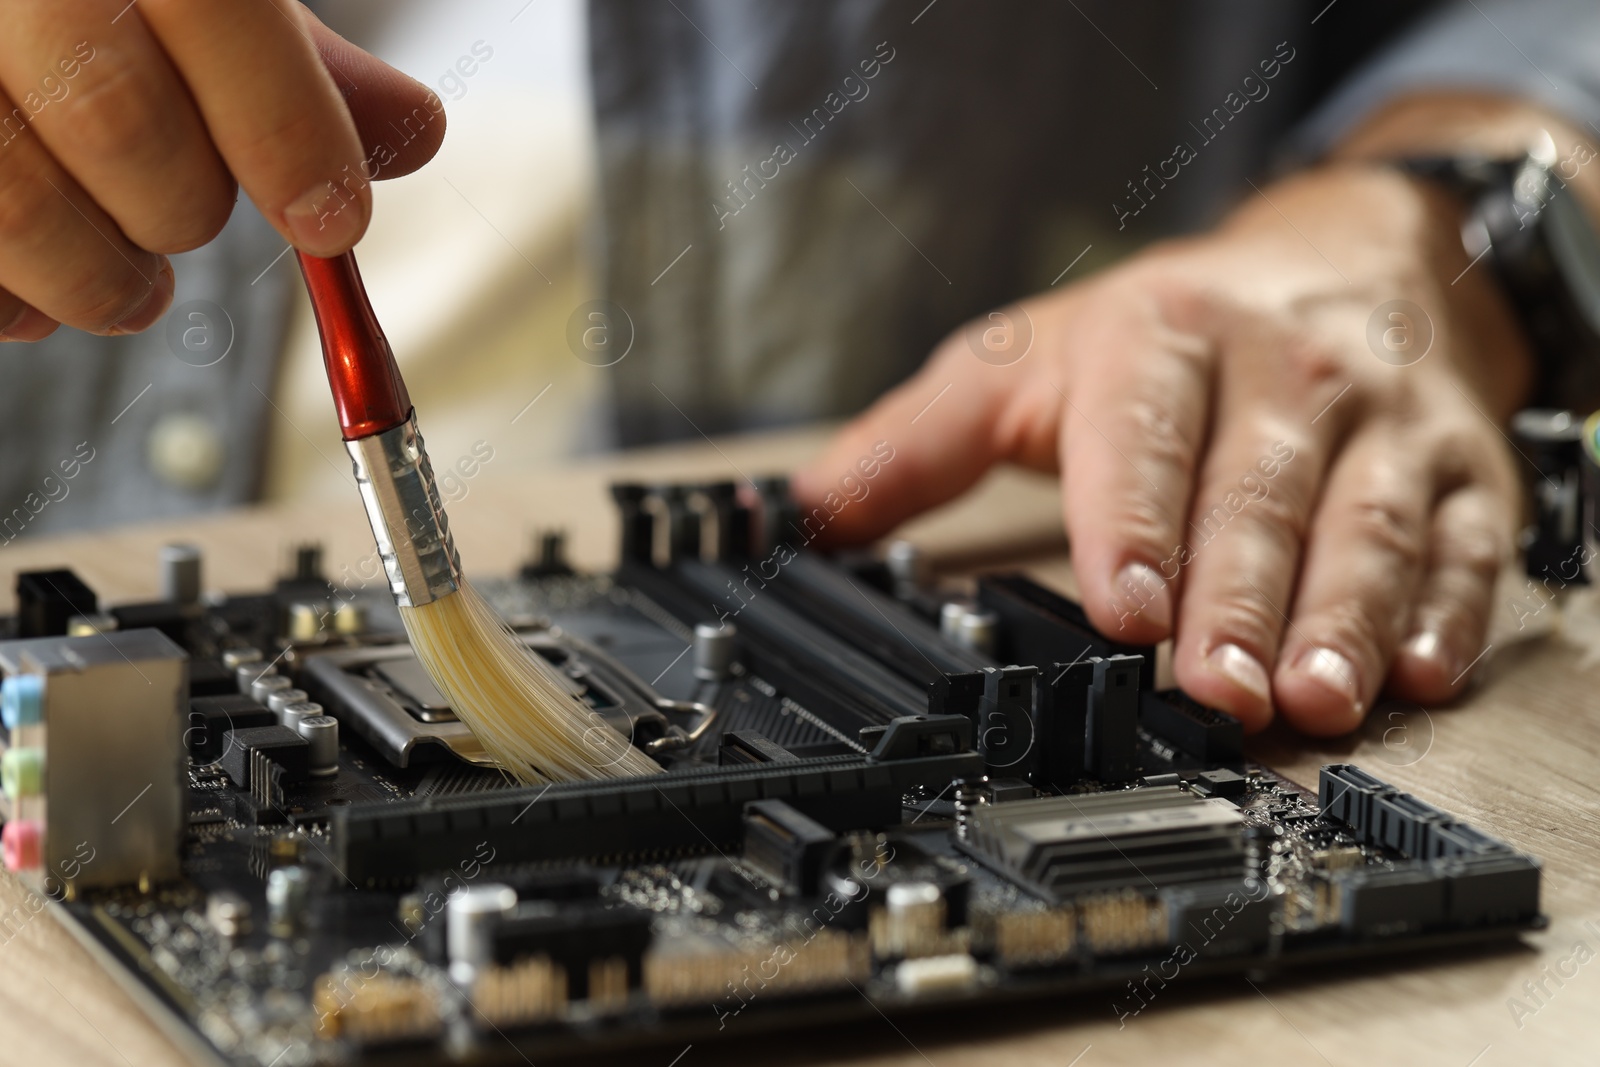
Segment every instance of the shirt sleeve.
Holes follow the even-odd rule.
[[[1290,154],[1306,159],[1321,155],[1375,110],[1394,98],[1413,92],[1454,89],[1512,95],[1539,103],[1600,134],[1600,4],[1594,0],[1460,0],[1431,15],[1380,52],[1321,103],[1290,140]]]

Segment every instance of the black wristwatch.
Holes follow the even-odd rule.
[[[1489,268],[1510,300],[1532,346],[1540,371],[1533,404],[1556,408],[1580,407],[1600,396],[1600,232],[1564,181],[1583,163],[1600,164],[1591,153],[1580,163],[1575,156],[1558,163],[1553,140],[1546,137],[1541,148],[1517,160],[1459,157],[1419,157],[1394,161],[1405,172],[1443,184],[1467,204],[1461,239],[1474,269]]]

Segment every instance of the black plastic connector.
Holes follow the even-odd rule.
[[[164,601],[122,605],[110,608],[108,613],[116,619],[119,629],[126,630],[145,628],[158,629],[170,639],[181,646],[188,644],[188,631],[191,621],[199,615],[197,606]]]
[[[1491,853],[1431,861],[1430,866],[1447,880],[1446,916],[1453,925],[1474,926],[1529,922],[1539,917],[1541,870],[1538,860],[1525,855]]]
[[[791,895],[814,896],[818,893],[822,873],[840,846],[838,838],[833,832],[781,800],[752,801],[745,806],[743,855],[745,860],[766,874]]]
[[[930,685],[928,711],[930,715],[958,714],[965,715],[976,723],[979,717],[979,707],[984,695],[985,672],[979,670],[967,672],[942,673]]]
[[[1434,928],[1534,923],[1539,917],[1541,867],[1534,858],[1505,851],[1412,863],[1395,868],[1365,867],[1335,876],[1341,903],[1341,926],[1347,936],[1357,939],[1412,934]]]
[[[1103,782],[1130,781],[1138,776],[1138,729],[1140,681],[1145,658],[1135,655],[1116,655],[1094,661],[1094,674],[1089,693],[1086,744],[1088,773]]]
[[[611,486],[611,493],[618,510],[620,522],[620,560],[648,564],[652,561],[654,519],[642,506],[647,493],[645,486],[633,483],[616,483]]]
[[[1393,868],[1367,867],[1341,874],[1334,880],[1340,894],[1341,926],[1346,935],[1357,939],[1378,936],[1397,936],[1417,933],[1443,924],[1446,913],[1445,894],[1448,880],[1440,872],[1423,865]]]
[[[870,753],[873,760],[888,761],[971,752],[973,748],[973,724],[967,717],[959,715],[898,717],[883,727],[866,728],[861,731],[862,738],[875,745]]]
[[[76,615],[94,615],[98,609],[97,595],[70,569],[19,572],[16,581],[16,637],[29,638],[66,635],[68,619]]]
[[[1487,854],[1511,854],[1511,847],[1465,823],[1455,821],[1452,816],[1352,766],[1333,763],[1322,768],[1319,784],[1319,803],[1328,818],[1346,824],[1362,844],[1392,848],[1408,857],[1419,859],[1454,858]]]
[[[796,755],[756,731],[733,731],[723,735],[720,740],[718,752],[718,766],[730,766],[790,761],[798,759]]]
[[[1035,721],[1035,695],[1040,669],[1032,666],[1011,666],[1002,668],[990,668],[981,672],[984,684],[977,724],[977,743],[990,774],[1028,775],[1038,760]]]
[[[1085,773],[1085,748],[1090,690],[1094,677],[1094,664],[1087,660],[1073,663],[1058,663],[1051,665],[1042,677],[1038,703],[1037,734],[1037,759],[1032,772],[1035,785],[1061,790],[1081,780]]]
[[[1140,724],[1149,733],[1164,740],[1177,749],[1203,764],[1237,766],[1243,764],[1243,730],[1240,721],[1225,712],[1202,705],[1179,690],[1140,693]]]
[[[1245,955],[1262,950],[1268,944],[1274,901],[1263,883],[1242,881],[1176,887],[1163,891],[1162,896],[1168,916],[1170,945],[1186,944],[1197,956],[1210,957]]]
[[[493,958],[498,965],[509,965],[533,956],[546,956],[566,970],[569,998],[576,1000],[588,997],[589,963],[619,958],[626,961],[629,989],[637,989],[642,983],[642,959],[651,941],[650,912],[630,907],[553,907],[547,904],[524,907],[496,924],[490,935]]]
[[[1144,656],[1139,688],[1154,690],[1154,646],[1122,643],[1100,634],[1089,621],[1081,606],[1019,574],[981,576],[978,582],[977,599],[980,606],[996,612],[1001,618],[1000,641],[994,655],[1000,662],[1044,666],[1048,664],[1071,662],[1093,656],[1104,658],[1122,655]]]
[[[878,761],[854,756],[836,756],[682,772],[642,778],[569,783],[456,797],[348,805],[328,809],[335,864],[355,885],[408,884],[427,872],[455,868],[485,845],[494,850],[496,864],[534,863],[595,857],[658,856],[736,849],[743,838],[743,806],[754,799],[782,799],[837,834],[897,826],[903,819],[902,796],[918,788],[942,788],[955,778],[976,778],[984,773],[980,755],[969,752]],[[970,722],[953,716],[966,728],[970,747]]]

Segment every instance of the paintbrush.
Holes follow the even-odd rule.
[[[352,254],[327,259],[298,254],[311,299],[340,426],[386,574],[415,654],[452,708],[509,776],[528,783],[641,775],[662,769],[609,726],[559,679],[548,660],[527,648],[464,577],[409,395],[384,334],[375,317]]]

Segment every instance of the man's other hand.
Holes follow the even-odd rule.
[[[1173,637],[1175,678],[1191,695],[1262,729],[1276,711],[1306,733],[1337,735],[1357,727],[1387,679],[1396,693],[1423,702],[1448,698],[1482,649],[1495,577],[1510,554],[1520,506],[1515,464],[1499,427],[1528,391],[1532,363],[1508,306],[1485,268],[1470,269],[1458,235],[1462,208],[1449,195],[1390,168],[1350,162],[1312,171],[1251,193],[1227,223],[1206,236],[1163,244],[1075,287],[1031,298],[948,338],[918,374],[848,426],[822,458],[794,477],[795,492],[809,510],[853,459],[880,438],[897,450],[865,500],[845,508],[828,526],[831,540],[867,540],[968,488],[994,463],[1061,472],[1066,526],[1086,611],[1105,633],[1139,643]],[[984,359],[985,332],[1007,326],[1032,336],[1026,355]]]

